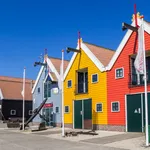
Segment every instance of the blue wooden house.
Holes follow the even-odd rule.
[[[34,86],[32,90],[33,100],[33,110],[39,106],[45,98],[48,98],[47,102],[45,104],[40,113],[43,117],[44,115],[44,119],[38,115],[34,118],[33,123],[39,123],[43,121],[45,121],[47,126],[61,126],[61,111],[62,113],[61,106],[61,98],[62,100],[61,93],[60,69],[61,63],[61,59],[55,58],[50,57],[46,56],[44,62],[47,65],[41,66],[41,67],[35,82]],[[69,62],[65,60],[64,63],[64,70],[66,69]]]

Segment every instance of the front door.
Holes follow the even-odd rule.
[[[44,119],[43,120],[46,124],[47,126],[51,126],[52,125],[52,121],[53,119],[52,114],[53,108],[43,108],[42,111],[43,111],[43,115]]]
[[[127,95],[127,124],[128,132],[142,132],[142,109],[141,105],[142,101],[141,98],[141,94],[136,94],[132,95]]]
[[[74,128],[77,129],[82,129],[82,100],[75,100],[74,103]]]

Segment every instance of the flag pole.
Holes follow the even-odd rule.
[[[23,89],[22,93],[23,99],[23,110],[22,114],[23,112],[22,119],[22,128],[24,132],[24,119],[25,105],[25,76],[26,68],[24,68],[23,77]]]
[[[65,135],[64,122],[64,84],[63,86],[64,82],[63,84],[64,78],[64,50],[62,50],[62,64],[61,68],[62,66],[61,70],[62,68],[61,72],[62,70],[61,78],[62,86],[61,84],[62,88],[62,137],[66,136]]]
[[[144,18],[142,15],[142,21],[143,35],[143,46],[144,54],[143,52],[144,62],[144,82],[145,96],[145,123],[146,137],[146,146],[149,146],[149,142],[148,127],[148,104],[147,89],[147,76],[146,65],[146,61],[145,46],[144,31],[143,22],[143,18]]]

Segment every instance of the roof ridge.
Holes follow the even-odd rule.
[[[9,80],[13,78],[14,79],[24,79],[21,77],[16,77],[8,76],[0,76],[0,81],[1,79],[1,77],[3,77],[9,79]],[[33,79],[25,78],[27,80],[32,80],[35,81]]]
[[[63,59],[59,58],[48,56],[49,59],[52,59],[50,58],[55,59],[61,60]],[[63,61],[68,61],[69,63],[69,60],[65,60]]]
[[[103,46],[101,46],[87,42],[83,42],[83,43],[92,45],[98,47],[103,48],[107,50],[115,52],[115,50],[108,48],[107,48]]]
[[[0,79],[0,83],[1,81],[6,82],[10,82],[23,83],[23,81],[19,80],[14,80],[16,81],[4,79]],[[30,84],[32,82],[28,81],[25,81],[26,84]]]

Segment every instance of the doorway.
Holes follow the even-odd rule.
[[[127,110],[127,131],[130,132],[144,132],[145,124],[145,97],[144,93],[139,93],[141,94],[135,94],[127,95],[127,100],[126,102],[127,108],[126,112]],[[150,124],[150,101],[149,103],[150,99],[150,93],[148,93],[148,114],[149,126]]]
[[[90,99],[86,99],[84,100],[74,100],[74,128],[77,129],[92,129],[92,100]]]

